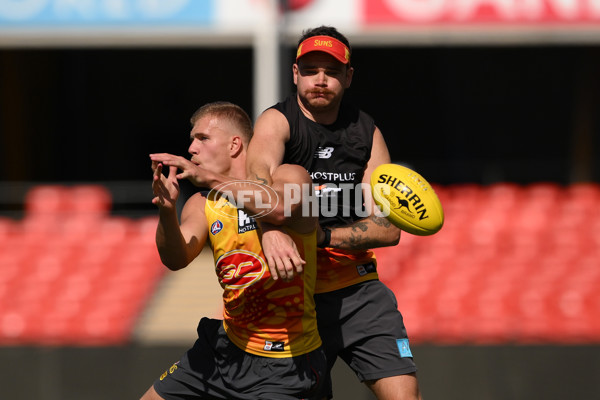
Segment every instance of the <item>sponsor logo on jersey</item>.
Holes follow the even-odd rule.
[[[259,281],[268,269],[265,261],[258,255],[250,251],[238,249],[239,250],[233,250],[222,255],[215,263],[217,274],[222,285],[230,289],[239,289],[248,287]]]
[[[264,351],[272,351],[283,352],[284,350],[284,342],[277,342],[265,341]]]
[[[216,220],[211,226],[210,231],[212,235],[215,235],[219,233],[223,228],[223,224],[220,220]]]
[[[369,193],[370,189],[370,185],[365,183],[342,183],[338,184],[332,183],[327,183],[319,185],[302,185],[302,189],[295,185],[285,185],[283,198],[284,212],[285,217],[291,215],[291,206],[295,205],[301,202],[301,212],[303,216],[319,216],[328,218],[341,216],[348,217],[354,216],[363,218],[369,216],[373,208],[371,195],[363,196],[363,192]]]
[[[365,274],[376,272],[376,267],[375,263],[371,262],[370,263],[359,265],[356,266],[358,274],[361,276],[367,275]]]
[[[315,186],[315,194],[317,197],[330,196],[334,195],[335,193],[343,191],[342,190],[342,188],[336,187],[328,187],[328,184],[324,184],[322,185]]]
[[[345,173],[338,172],[316,171],[311,171],[310,173],[311,179],[315,182],[321,182],[325,181],[332,182],[354,182],[356,176],[356,172],[343,172]]]
[[[332,155],[334,148],[332,147],[318,147],[315,152],[314,154],[314,158],[325,159],[329,159]]]
[[[238,209],[238,232],[239,234],[247,232],[254,230],[258,229],[257,228],[256,222],[254,218],[250,216],[242,210]]]

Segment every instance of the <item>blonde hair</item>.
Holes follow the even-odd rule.
[[[253,134],[253,127],[251,119],[243,109],[237,105],[229,102],[221,101],[217,101],[215,102],[207,103],[196,110],[190,119],[190,122],[192,126],[200,119],[208,115],[220,117],[229,121],[240,131],[243,142],[247,145],[249,142]]]

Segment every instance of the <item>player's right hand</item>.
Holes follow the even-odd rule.
[[[179,196],[180,190],[179,184],[176,177],[178,168],[173,166],[169,167],[169,172],[168,176],[163,175],[163,164],[155,161],[152,161],[151,167],[153,171],[153,179],[152,186],[154,197],[151,202],[161,209],[175,209],[178,196]]]
[[[306,262],[302,259],[294,242],[288,234],[276,228],[269,229],[265,229],[267,224],[262,224],[263,231],[261,243],[270,272],[273,280],[280,278],[285,282],[293,280],[295,275],[300,275],[303,271],[303,267]]]

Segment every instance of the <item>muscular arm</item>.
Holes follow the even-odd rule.
[[[243,209],[250,215],[254,216],[261,224],[266,223],[274,225],[285,225],[300,233],[308,233],[315,229],[315,225],[307,223],[307,218],[302,217],[302,195],[311,193],[312,187],[310,177],[305,169],[296,165],[285,164],[277,167],[270,178],[272,184],[268,185],[254,182],[234,180],[219,174],[214,181],[220,183],[215,185],[211,183],[210,188],[215,188],[231,198],[239,208]],[[222,182],[227,184],[220,187]]]
[[[285,116],[275,109],[268,109],[258,117],[254,127],[254,134],[248,148],[246,164],[247,178],[268,185],[273,184],[273,175],[276,169],[283,161],[285,150],[285,145],[290,136],[289,125]],[[273,278],[292,279],[295,270],[298,274],[302,271],[304,262],[301,258],[291,238],[277,226],[270,223],[265,219],[259,222],[263,231],[262,242],[263,249]]]
[[[205,187],[217,190],[227,196],[238,208],[242,208],[249,214],[254,216],[262,222],[278,225],[293,223],[303,223],[303,220],[298,218],[298,212],[302,207],[300,200],[303,185],[310,185],[311,181],[307,172],[300,166],[293,165],[275,166],[273,174],[269,179],[272,185],[265,185],[257,182],[235,179],[229,176],[211,171],[196,165],[186,158],[165,153],[150,154],[152,161],[180,170],[175,176],[176,179],[187,179],[196,186]],[[292,195],[297,202],[284,201],[289,200]]]
[[[284,225],[300,233],[311,233],[318,227],[318,216],[303,215],[302,199],[304,195],[310,194],[312,190],[311,180],[306,170],[300,166],[285,164],[280,166],[274,171],[272,188],[280,195],[280,208],[287,208],[286,212],[290,216],[283,219]],[[278,227],[273,227],[269,224],[261,224],[263,233],[261,244],[274,281],[280,277],[286,280],[292,279],[294,275],[302,273],[305,262],[300,256],[296,245],[289,235]],[[286,185],[294,185],[297,191],[295,201],[289,202],[290,197],[286,195]],[[275,209],[273,214],[281,213],[281,210]],[[307,184],[305,188],[300,187]]]
[[[155,196],[152,201],[159,209],[159,220],[156,232],[156,243],[162,263],[172,270],[178,270],[187,266],[202,250],[207,239],[207,225],[204,210],[205,198],[198,194],[193,195],[186,203],[182,211],[181,224],[178,219],[176,208],[176,203],[180,193],[176,175],[176,167],[170,167],[168,177],[162,175],[162,164],[153,161],[152,166],[154,172],[153,179],[153,191]]]
[[[183,268],[190,264],[201,252],[206,242],[208,229],[204,212],[205,198],[198,193],[189,198],[184,206],[181,216],[181,224],[178,223],[176,212],[175,210],[159,210],[159,222],[156,234],[156,242],[162,263],[172,270],[178,270]]]
[[[363,250],[380,247],[394,246],[399,243],[400,235],[400,230],[393,225],[384,217],[380,217],[373,215],[362,220],[356,222],[346,227],[333,228],[331,231],[331,238],[330,247],[348,250]]]
[[[270,214],[260,219],[266,222],[273,223],[279,225],[285,225],[300,233],[307,233],[311,232],[317,227],[318,215],[303,215],[303,208],[302,204],[304,196],[312,193],[312,181],[307,171],[303,168],[297,165],[284,164],[277,167],[273,174],[272,178],[273,182],[271,187],[277,195],[279,201],[277,205]]]
[[[371,215],[364,219],[356,222],[348,226],[335,228],[331,230],[331,238],[330,247],[349,250],[367,249],[379,247],[393,246],[399,243],[400,237],[400,230],[388,221],[385,217],[377,216],[375,212],[376,206],[373,200],[370,190],[365,190],[364,193],[366,204],[371,206]],[[362,183],[364,184],[365,188],[370,189],[370,176],[377,166],[382,164],[391,162],[389,152],[382,134],[380,130],[376,128],[374,133],[373,144],[370,158],[366,168]]]
[[[311,180],[306,170],[298,165],[284,164],[275,168],[271,178],[271,186],[253,182],[236,180],[221,174],[217,174],[195,167],[198,170],[202,170],[201,174],[206,177],[207,186],[220,191],[234,201],[237,207],[243,209],[262,223],[267,223],[275,225],[285,225],[300,233],[308,233],[315,229],[315,219],[309,223],[310,219],[302,215],[302,194],[310,194],[312,190]]]
[[[258,117],[254,129],[254,134],[248,148],[246,164],[247,174],[248,179],[255,180],[268,185],[272,184],[272,176],[275,170],[283,161],[285,150],[285,145],[290,136],[289,126],[286,117],[275,109],[268,109]]]
[[[268,226],[271,224],[284,225],[299,233],[311,233],[318,227],[318,216],[303,215],[303,208],[302,204],[303,196],[311,194],[312,190],[312,182],[306,170],[298,165],[283,164],[276,168],[273,173],[271,186],[252,184],[254,188],[259,187],[263,189],[256,192],[257,196],[248,196],[244,209],[251,214],[257,215],[257,219],[261,224],[263,233],[261,242],[265,256],[273,278],[292,279],[295,273],[301,273],[305,262],[301,259],[295,244],[288,234],[281,231],[279,227]],[[278,201],[266,214],[260,216],[260,212],[266,211],[260,208],[256,208],[258,204],[265,204],[265,199],[261,195],[266,194],[268,189]],[[243,189],[237,187],[238,183],[233,183],[227,186],[235,197]],[[247,182],[239,185],[247,185]]]

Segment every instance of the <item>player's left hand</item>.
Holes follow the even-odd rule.
[[[152,161],[163,163],[166,166],[175,167],[182,172],[176,175],[176,179],[187,179],[196,186],[203,187],[207,187],[209,178],[211,172],[195,164],[191,161],[183,157],[173,155],[166,153],[159,153],[155,154],[149,154]]]

